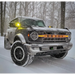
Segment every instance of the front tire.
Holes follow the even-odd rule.
[[[52,54],[51,56],[59,59],[63,59],[67,54],[69,52],[65,52],[57,54]]]
[[[11,49],[11,57],[13,61],[16,65],[23,66],[27,66],[25,65],[30,64],[30,54],[29,56],[28,51],[25,45],[23,45],[20,41],[16,41],[13,45]]]

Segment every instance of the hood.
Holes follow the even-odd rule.
[[[65,32],[71,32],[69,30],[65,29],[54,28],[42,27],[32,27],[33,30],[40,31],[52,31]]]

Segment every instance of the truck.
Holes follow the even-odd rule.
[[[68,53],[68,52],[72,47],[72,43],[70,42],[71,40],[71,31],[70,33],[69,29],[65,28],[64,29],[56,28],[49,28],[47,27],[42,19],[32,17],[20,16],[18,17],[17,17],[11,21],[10,20],[9,26],[5,34],[4,35],[4,48],[8,50],[10,50],[12,60],[16,65],[21,66],[25,66],[29,64],[33,61],[35,56],[47,56],[47,55],[57,59],[61,59],[65,57]]]

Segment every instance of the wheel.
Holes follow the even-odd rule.
[[[53,54],[51,56],[59,59],[63,59],[67,54],[69,52],[63,52],[65,53]]]
[[[13,45],[11,49],[11,57],[13,61],[16,65],[22,66],[26,66],[26,65],[31,63],[32,62],[32,58],[28,53],[28,51],[25,45],[23,45],[20,41],[16,41]]]

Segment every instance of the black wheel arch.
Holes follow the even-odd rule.
[[[14,42],[18,40],[21,41],[19,37],[17,35],[16,37],[15,35]]]
[[[20,33],[19,33],[15,35],[13,42],[17,41],[18,40],[22,42],[24,45],[26,42],[24,35]]]

